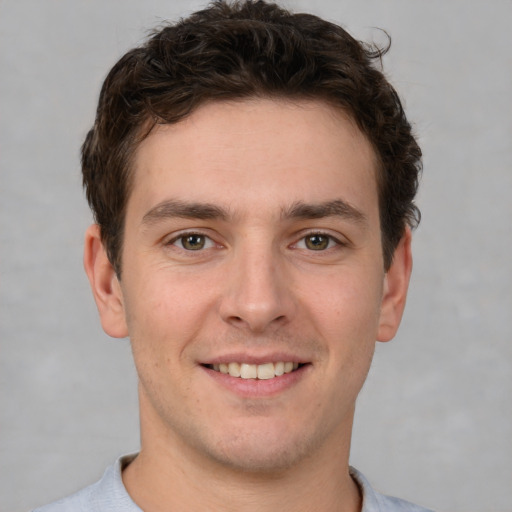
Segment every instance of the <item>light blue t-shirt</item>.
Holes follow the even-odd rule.
[[[97,483],[85,488],[70,496],[57,501],[53,503],[34,510],[33,512],[142,512],[130,497],[123,484],[121,475],[122,469],[132,460],[134,456],[126,456],[117,460],[115,464],[107,468],[102,478]],[[362,508],[361,512],[432,512],[432,511],[400,499],[383,495],[374,491],[364,476],[351,466],[350,473],[360,488],[363,498]]]

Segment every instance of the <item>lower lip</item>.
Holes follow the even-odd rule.
[[[238,395],[249,398],[268,397],[279,394],[295,385],[304,378],[311,365],[305,364],[292,372],[276,377],[269,379],[244,379],[219,372],[203,366],[203,370],[217,383]]]

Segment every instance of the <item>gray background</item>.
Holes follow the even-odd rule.
[[[393,47],[385,62],[387,73],[403,97],[425,153],[425,169],[419,201],[424,219],[415,236],[415,270],[404,322],[396,341],[378,347],[372,372],[359,400],[351,460],[380,489],[447,512],[512,511],[512,345],[511,335],[512,297],[512,66],[512,1],[420,0],[322,0],[314,2],[288,0],[285,6],[311,11],[345,25],[356,37],[382,40],[382,35],[370,27],[383,27],[393,36]],[[185,14],[205,4],[197,1],[0,0],[0,254],[1,344],[0,391],[0,511],[20,512],[68,493],[100,477],[105,466],[121,454],[138,449],[136,382],[128,341],[110,340],[101,330],[81,264],[82,238],[90,219],[81,190],[78,153],[80,145],[92,121],[100,84],[111,64],[161,20]]]

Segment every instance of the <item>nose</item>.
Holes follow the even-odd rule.
[[[278,255],[274,254],[271,249],[253,250],[247,248],[243,252],[239,251],[233,258],[227,271],[228,275],[223,288],[224,292],[221,299],[220,314],[223,320],[235,327],[248,330],[254,333],[264,333],[280,327],[288,323],[294,314],[295,307],[293,297],[292,284]]]

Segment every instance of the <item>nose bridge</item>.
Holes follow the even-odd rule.
[[[230,275],[226,292],[223,298],[222,309],[222,315],[225,321],[244,327],[256,332],[263,331],[272,325],[285,323],[292,313],[292,302],[289,286],[286,285],[280,254],[270,241],[246,238],[234,251],[231,262]]]

